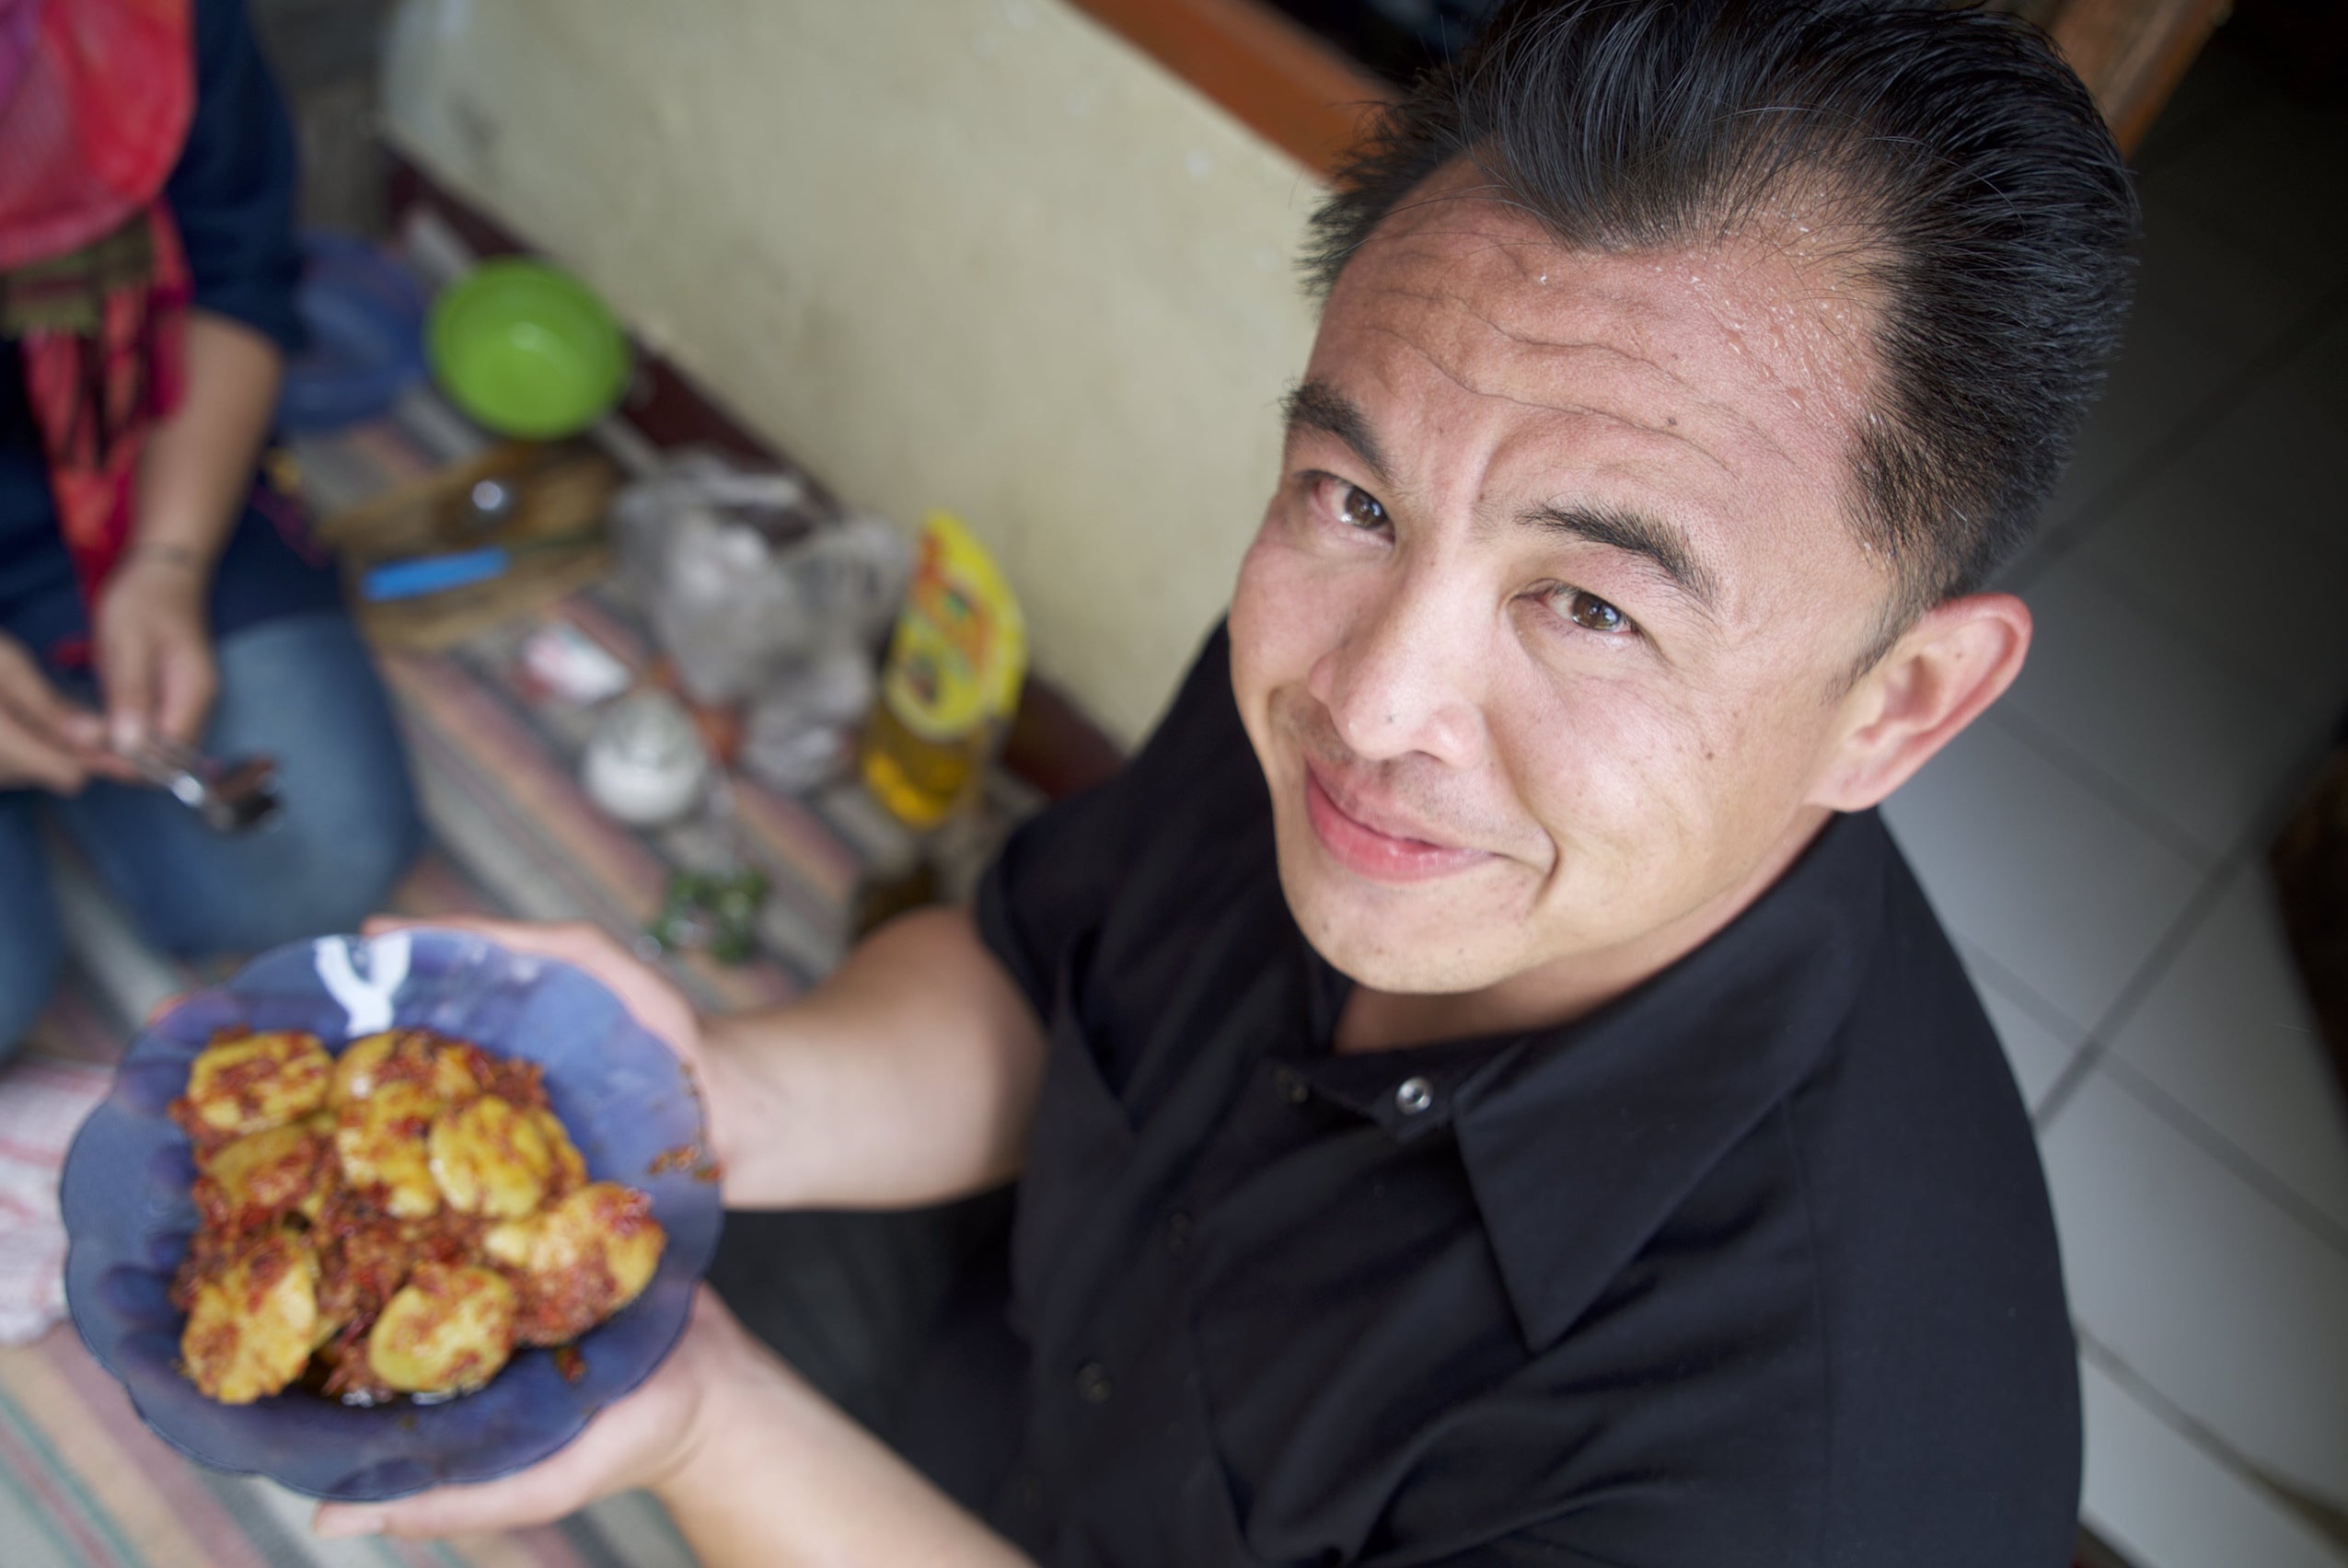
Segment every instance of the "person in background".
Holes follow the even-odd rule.
[[[386,694],[346,614],[330,565],[304,536],[299,512],[256,478],[287,353],[297,346],[295,151],[289,124],[238,0],[0,0],[0,1053],[12,1048],[53,986],[63,946],[40,836],[43,816],[54,819],[156,945],[180,956],[246,951],[351,925],[381,901],[422,840],[411,787]],[[282,818],[268,831],[223,838],[164,792],[140,784],[124,756],[154,738],[279,761]]]

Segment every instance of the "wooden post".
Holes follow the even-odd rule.
[[[1315,173],[1326,175],[1378,104],[1395,97],[1394,88],[1297,22],[1258,0],[1073,0],[1079,7],[1126,39]]]
[[[2208,37],[2231,10],[2231,0],[2068,0],[2056,12],[2048,29],[2064,55],[2095,95],[2122,151],[2132,155],[2153,120]]]

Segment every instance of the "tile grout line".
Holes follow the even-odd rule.
[[[2208,871],[2184,906],[2163,931],[2092,1030],[2076,1059],[2050,1090],[2041,1117],[2041,1124],[2052,1122],[2099,1059],[2108,1053],[2110,1037],[2125,1023],[2167,970],[2189,939],[2215,909],[2240,862],[2230,855]]]
[[[1992,709],[1988,717],[2070,778],[2201,873],[2223,864],[2227,848],[2211,849],[2156,806],[2141,798],[2124,782],[2088,756],[2076,751],[2044,724],[2002,704]]]
[[[2074,1331],[2080,1358],[2111,1379],[2130,1398],[2225,1470],[2338,1548],[2348,1548],[2348,1521],[2334,1505],[2308,1495],[2295,1486],[2281,1482],[2242,1452],[2223,1435],[2159,1389],[2124,1358],[2075,1320]]]
[[[1977,967],[1990,972],[1990,983],[2049,1031],[2071,1038],[2073,1050],[2084,1043],[2090,1032],[1995,957],[1969,939],[1956,938],[1968,972]]]
[[[2062,562],[2140,617],[2157,623],[2169,617],[2171,611],[2144,594],[2134,583],[2086,558]],[[2229,661],[2223,653],[2201,653],[2207,665],[2234,683],[2250,689],[2289,712],[2303,699],[2303,694],[2275,681],[2271,674]]]
[[[2237,878],[2256,873],[2260,847],[2274,831],[2262,816],[2249,825],[2160,937],[2049,1090],[2031,1118],[2033,1128],[2042,1134],[2096,1069],[2103,1068],[2119,1087],[2326,1246],[2348,1255],[2348,1228],[2326,1215],[2249,1150],[2112,1050],[2111,1043],[2172,965],[2179,952],[2228,893]]]
[[[1992,973],[1973,978],[1977,991],[1984,982],[2040,1025],[2069,1041],[2064,1062],[2045,1089],[2034,1100],[2025,1096],[2024,1106],[2034,1137],[2042,1135],[2057,1094],[2068,1095],[2069,1081],[2079,1067],[2092,1035],[2011,971],[1971,942],[1962,942],[1961,955],[1970,974],[1976,966]]]
[[[2348,308],[2348,291],[2322,296],[2280,330],[2208,395],[2169,422],[2146,449],[2147,455],[2108,481],[2065,521],[2038,535],[2031,548],[2013,563],[2017,573],[2002,586],[2018,594],[2035,583],[2048,569],[2074,552],[2109,514],[2176,461],[2192,444],[2185,438],[2188,431],[2220,419],[2244,399],[2259,383],[2297,356],[2310,340],[2330,326],[2331,317]]]
[[[2326,1213],[2286,1182],[2123,1057],[2114,1054],[2099,1065],[2120,1088],[2290,1216],[2335,1250],[2348,1256],[2348,1226]]]

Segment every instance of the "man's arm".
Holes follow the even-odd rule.
[[[637,1020],[691,1065],[701,1089],[727,1205],[736,1207],[908,1208],[985,1190],[1017,1174],[1043,1070],[1046,1037],[1030,1002],[982,942],[967,910],[933,907],[897,918],[866,939],[827,979],[802,999],[757,1012],[704,1020],[665,976],[595,927],[474,919],[371,923],[370,931],[403,925],[447,926],[475,931],[514,951],[555,958],[582,968],[613,990]]]
[[[635,1017],[692,1064],[702,1089],[730,1205],[908,1206],[983,1189],[1016,1174],[1042,1072],[1046,1037],[1026,998],[980,941],[967,911],[934,908],[900,918],[866,940],[823,986],[793,1005],[703,1024],[667,979],[595,928],[474,920],[455,922],[511,948],[575,963],[609,986]],[[650,1382],[598,1416],[573,1445],[520,1474],[483,1485],[443,1488],[384,1506],[327,1505],[317,1516],[320,1533],[432,1536],[543,1522],[629,1486],[654,1489],[710,1568],[782,1562],[915,1562],[1008,1568],[1024,1561],[746,1334],[705,1287],[689,1332]]]
[[[480,1485],[447,1487],[383,1505],[328,1504],[317,1511],[315,1528],[329,1539],[373,1534],[434,1537],[546,1523],[614,1491],[645,1486],[662,1499],[705,1568],[765,1568],[777,1563],[917,1563],[943,1568],[1017,1568],[1028,1560],[931,1484],[752,1338],[704,1287],[686,1338],[650,1382],[601,1414],[573,1444],[527,1471]]]
[[[1043,1070],[1046,1039],[1031,1005],[979,939],[967,909],[941,907],[901,917],[869,937],[816,991],[784,1008],[713,1020],[705,1027],[703,1050],[729,1204],[740,1207],[906,1207],[939,1202],[1001,1184],[1018,1172]]]

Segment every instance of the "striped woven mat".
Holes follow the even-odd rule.
[[[853,892],[867,865],[903,853],[903,842],[860,791],[846,785],[797,800],[735,778],[723,824],[705,820],[652,836],[623,829],[596,811],[576,782],[576,761],[593,715],[536,698],[518,674],[517,646],[538,623],[508,628],[445,654],[389,653],[381,660],[407,734],[434,847],[400,885],[393,908],[416,917],[470,912],[590,920],[637,944],[674,871],[723,854],[758,865],[771,882],[756,959],[729,968],[693,955],[662,961],[702,1008],[724,1012],[788,998],[827,971],[843,948]],[[610,1500],[555,1526],[520,1533],[427,1543],[316,1542],[306,1528],[311,1503],[265,1481],[219,1474],[192,1464],[147,1432],[119,1386],[91,1360],[68,1324],[29,1345],[0,1349],[0,1568],[305,1568],[313,1564],[439,1564],[450,1568],[662,1568],[692,1560],[657,1505],[639,1493]],[[77,898],[71,865],[61,875],[74,967],[17,1066],[0,1071],[57,1076],[73,1064],[111,1065],[141,1019],[162,996],[207,977],[148,951],[82,879]],[[590,591],[549,611],[639,672],[647,664],[646,640],[619,595]],[[449,457],[421,445],[399,420],[356,430],[340,455],[395,476]]]
[[[31,1344],[0,1348],[0,1563],[8,1568],[294,1568],[435,1564],[445,1568],[682,1568],[694,1560],[658,1505],[642,1493],[610,1499],[557,1525],[529,1531],[421,1543],[317,1541],[307,1529],[313,1503],[267,1481],[213,1472],[188,1460],[145,1428],[121,1389],[89,1355],[69,1324],[60,1324]],[[117,1060],[132,1030],[115,999],[79,963],[37,1025],[25,1055],[0,1073],[0,1094],[14,1078]],[[403,912],[423,915],[490,907],[460,869],[435,851],[407,882],[399,903]]]

